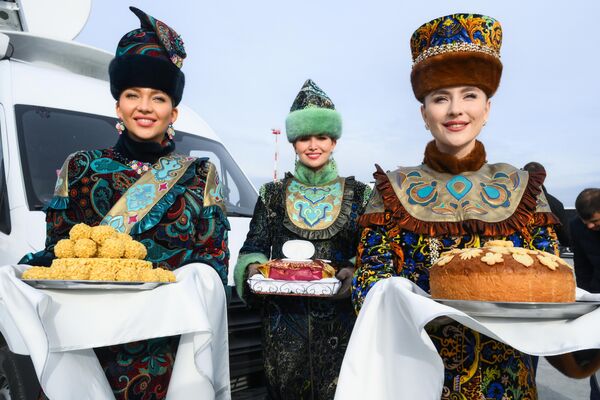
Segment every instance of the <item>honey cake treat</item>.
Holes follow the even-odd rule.
[[[576,285],[573,268],[559,257],[547,252],[516,247],[510,241],[490,241],[481,248],[456,249],[443,253],[430,270],[430,279],[431,297],[441,299],[489,301],[498,302],[574,302]]]
[[[144,260],[147,254],[147,249],[143,244],[132,239],[130,235],[118,232],[110,226],[101,226],[91,227],[85,224],[77,224],[71,230],[69,239],[60,240],[55,246],[54,252],[57,258],[53,260],[51,267],[32,267],[24,272],[22,278],[34,280],[79,280],[104,281],[157,282],[176,282],[173,272],[161,268],[153,269],[152,263]]]

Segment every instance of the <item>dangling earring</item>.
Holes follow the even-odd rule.
[[[427,131],[431,130],[430,129],[429,125],[428,125],[426,122],[424,126]]]
[[[120,135],[124,132],[126,128],[123,121],[119,119],[116,124],[115,127],[118,132],[119,136]]]
[[[175,131],[171,122],[168,127],[166,132],[169,139],[171,140],[173,139],[175,135]]]

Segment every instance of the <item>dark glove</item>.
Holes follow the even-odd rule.
[[[600,367],[600,349],[592,349],[563,354],[554,356],[546,356],[547,361],[560,372],[571,378],[581,379],[586,378],[594,374]]]
[[[331,299],[345,299],[351,296],[351,286],[354,273],[355,269],[354,267],[344,267],[339,270],[336,274],[336,278],[341,281],[341,286],[337,293]]]

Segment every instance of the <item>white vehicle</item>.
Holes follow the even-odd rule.
[[[3,264],[17,263],[25,254],[43,249],[46,235],[44,207],[52,197],[57,173],[66,157],[75,151],[106,148],[114,145],[117,139],[115,109],[115,102],[110,93],[108,78],[108,65],[114,54],[72,41],[87,20],[91,5],[89,0],[72,0],[70,5],[52,6],[61,11],[69,10],[76,15],[68,15],[70,25],[53,25],[52,34],[63,38],[49,37],[42,22],[53,19],[45,14],[41,21],[39,11],[50,10],[50,3],[37,0],[0,1],[0,259]],[[257,195],[256,191],[216,134],[199,115],[182,103],[179,107],[179,117],[176,124],[176,153],[208,158],[216,165],[225,187],[225,197],[231,229],[229,233],[230,266],[235,265],[236,258],[245,238]],[[4,355],[0,355],[0,399],[29,397],[9,390],[5,380],[11,372]],[[26,6],[38,7],[36,14],[25,14]],[[36,29],[36,33],[22,31],[27,27]],[[232,270],[228,281],[233,285]]]

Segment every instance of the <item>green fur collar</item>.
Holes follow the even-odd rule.
[[[300,182],[304,184],[313,185],[318,186],[330,182],[338,177],[338,173],[337,166],[334,160],[330,159],[325,165],[318,170],[314,171],[297,160],[294,173],[295,178]]]

